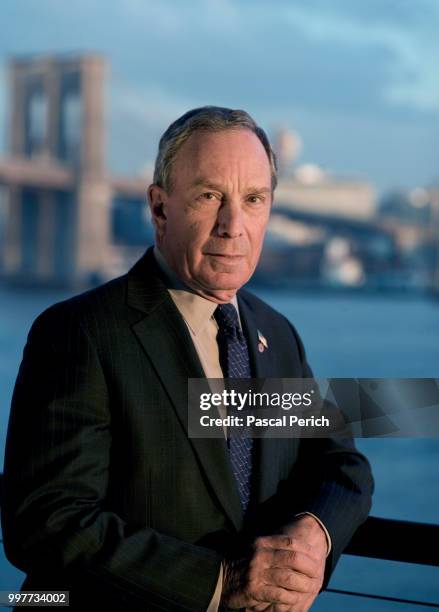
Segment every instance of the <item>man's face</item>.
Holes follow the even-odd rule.
[[[201,295],[219,303],[229,301],[240,287],[251,277],[259,259],[272,202],[271,173],[269,161],[266,152],[257,136],[249,130],[238,129],[215,132],[196,132],[190,136],[177,153],[171,173],[171,186],[169,194],[153,184],[149,189],[150,205],[156,229],[157,244],[169,264],[183,281]]]

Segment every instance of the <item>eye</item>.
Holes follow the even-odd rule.
[[[217,194],[213,192],[204,192],[201,196],[202,199],[204,200],[213,201],[221,199],[219,198],[221,197]]]
[[[263,201],[263,197],[258,195],[249,195],[248,197],[248,201],[251,203],[258,203]]]

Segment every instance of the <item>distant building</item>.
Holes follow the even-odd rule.
[[[337,215],[347,218],[369,220],[373,218],[376,212],[376,195],[370,183],[348,179],[333,177],[323,172],[318,166],[308,164],[297,168],[293,177],[280,180],[275,197],[275,202],[284,206],[288,206],[296,210],[303,210],[324,215]]]
[[[298,134],[293,130],[285,128],[281,128],[277,130],[273,145],[277,160],[278,172],[278,176],[282,178],[289,175],[293,172],[294,165],[299,155],[302,146],[302,142]]]
[[[257,280],[277,285],[299,286],[310,285],[358,287],[396,286],[405,283],[410,273],[404,268],[405,262],[401,256],[400,241],[406,239],[407,232],[418,234],[411,225],[390,224],[382,223],[377,211],[375,191],[368,182],[330,176],[315,165],[308,164],[297,167],[291,177],[281,177],[275,195],[275,202],[257,275]]]

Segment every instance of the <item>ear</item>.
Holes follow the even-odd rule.
[[[166,214],[167,194],[164,189],[155,184],[151,184],[148,188],[148,201],[151,213],[151,218],[156,230],[157,238],[160,239],[164,234],[166,227],[167,218]]]

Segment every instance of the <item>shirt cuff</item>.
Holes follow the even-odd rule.
[[[332,543],[331,538],[328,531],[323,523],[317,516],[310,512],[304,511],[306,512],[302,512],[295,515],[295,518],[305,515],[308,515],[313,517],[319,524],[323,530],[325,534],[327,542],[327,552],[326,557],[328,557],[331,551],[332,547]]]
[[[217,584],[213,595],[206,612],[217,612],[219,608],[222,590],[223,574],[223,564],[221,563]]]

